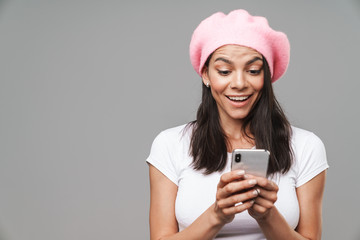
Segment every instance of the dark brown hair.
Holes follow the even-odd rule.
[[[291,167],[293,155],[291,145],[291,126],[285,115],[274,94],[271,81],[271,74],[266,60],[263,56],[264,84],[257,100],[248,114],[243,121],[242,133],[255,141],[256,148],[270,150],[270,158],[267,175],[271,175],[277,172],[286,173]],[[197,119],[189,123],[186,127],[192,127],[192,132],[190,146],[190,154],[193,158],[192,166],[196,170],[204,170],[204,174],[210,174],[214,172],[223,170],[226,164],[227,158],[227,149],[228,141],[220,124],[219,114],[216,102],[213,97],[209,88],[202,84],[202,101],[197,112]],[[254,137],[252,138],[245,132],[248,128]],[[208,68],[209,62],[211,54],[204,65]]]

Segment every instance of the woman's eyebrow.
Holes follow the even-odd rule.
[[[217,57],[219,58],[216,58],[214,62],[218,61],[222,61],[229,64],[233,64],[233,62],[227,59],[221,57]]]
[[[246,65],[250,65],[250,64],[254,63],[254,62],[259,60],[263,62],[263,59],[259,57],[256,57],[252,59],[247,62],[246,61]]]
[[[264,60],[260,57],[254,57],[254,58],[248,61],[247,61],[245,65],[249,65],[255,62],[256,61],[261,60],[259,61],[263,61]],[[214,62],[218,61],[222,61],[229,64],[233,64],[233,62],[232,61],[222,57],[217,57],[219,58],[216,58]]]

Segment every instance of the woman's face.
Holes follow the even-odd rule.
[[[256,101],[264,84],[263,58],[261,54],[250,48],[237,45],[226,45],[216,50],[210,59],[208,68],[205,67],[202,76],[204,84],[210,83],[212,95],[216,101],[221,121],[241,120],[245,118]]]

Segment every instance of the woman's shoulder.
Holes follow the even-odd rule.
[[[295,127],[292,127],[292,141],[291,139],[294,156],[296,161],[304,161],[304,159],[308,159],[313,158],[324,159],[326,162],[326,150],[324,144],[320,138],[312,132],[310,131]]]
[[[322,144],[322,140],[314,133],[310,131],[298,127],[292,126],[291,125],[292,133],[292,143],[297,146],[300,145],[306,145],[310,143],[315,143]]]
[[[189,128],[188,124],[184,124],[177,126],[168,128],[161,131],[161,134],[170,135],[176,135],[181,134],[185,131],[186,131],[187,128]]]
[[[161,142],[165,144],[172,144],[182,142],[189,139],[192,131],[192,125],[190,124],[184,124],[182,125],[181,125],[169,128],[166,129],[161,131],[156,137],[154,141]]]
[[[189,141],[187,136],[190,129],[186,124],[166,129],[160,132],[156,137],[153,142],[150,153],[146,161],[155,167],[171,180],[173,182],[178,186],[179,175],[182,169],[191,163],[191,160],[188,156]]]
[[[188,134],[191,133],[191,128],[193,127],[189,124],[183,124],[181,125],[169,128],[166,129],[161,131],[158,135],[159,135],[172,138],[178,138]]]
[[[316,135],[313,132],[292,126],[292,143],[294,158],[294,163],[293,167],[296,173],[296,188],[304,184],[321,172],[329,167],[327,160],[325,147],[321,139]]]

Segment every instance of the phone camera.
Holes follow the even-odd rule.
[[[239,163],[241,160],[241,154],[236,154],[235,157],[235,162]]]

